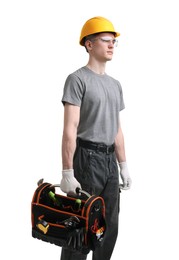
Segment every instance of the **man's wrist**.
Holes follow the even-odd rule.
[[[74,170],[72,169],[63,169],[62,171],[62,175],[66,177],[70,177],[74,176]]]
[[[126,167],[127,167],[127,162],[125,161],[121,162],[118,162],[118,166],[119,164],[120,169],[122,169]]]

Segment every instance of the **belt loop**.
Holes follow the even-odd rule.
[[[99,153],[99,145],[97,145],[96,148],[96,153]]]
[[[106,154],[109,154],[110,152],[110,147],[108,145],[106,148]]]

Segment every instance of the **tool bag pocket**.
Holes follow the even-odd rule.
[[[46,182],[45,183],[41,182],[35,191],[32,199],[31,208],[32,237],[63,247],[68,248],[71,250],[78,250],[86,254],[91,250],[95,250],[96,247],[101,246],[106,231],[105,214],[105,206],[103,198],[98,196],[89,196],[86,200],[82,199],[65,196],[56,193],[56,186]]]

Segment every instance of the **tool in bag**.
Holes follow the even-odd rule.
[[[32,199],[31,210],[32,232],[32,237],[63,247],[73,250],[78,250],[86,254],[91,250],[95,250],[95,248],[101,246],[106,232],[105,211],[105,204],[103,198],[99,196],[91,195],[84,191],[77,188],[76,192],[79,196],[77,198],[61,195],[56,193],[56,189],[60,185],[53,185],[47,182],[43,182],[43,178],[38,182],[38,186],[35,191]],[[81,198],[80,199],[80,194],[85,194],[86,200]]]

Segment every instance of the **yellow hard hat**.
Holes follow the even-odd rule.
[[[99,16],[95,17],[94,17],[86,21],[82,28],[80,38],[80,42],[79,40],[80,45],[84,46],[84,38],[92,34],[104,32],[110,32],[114,33],[115,37],[117,37],[121,34],[120,33],[115,31],[113,24],[107,19],[103,17]]]

